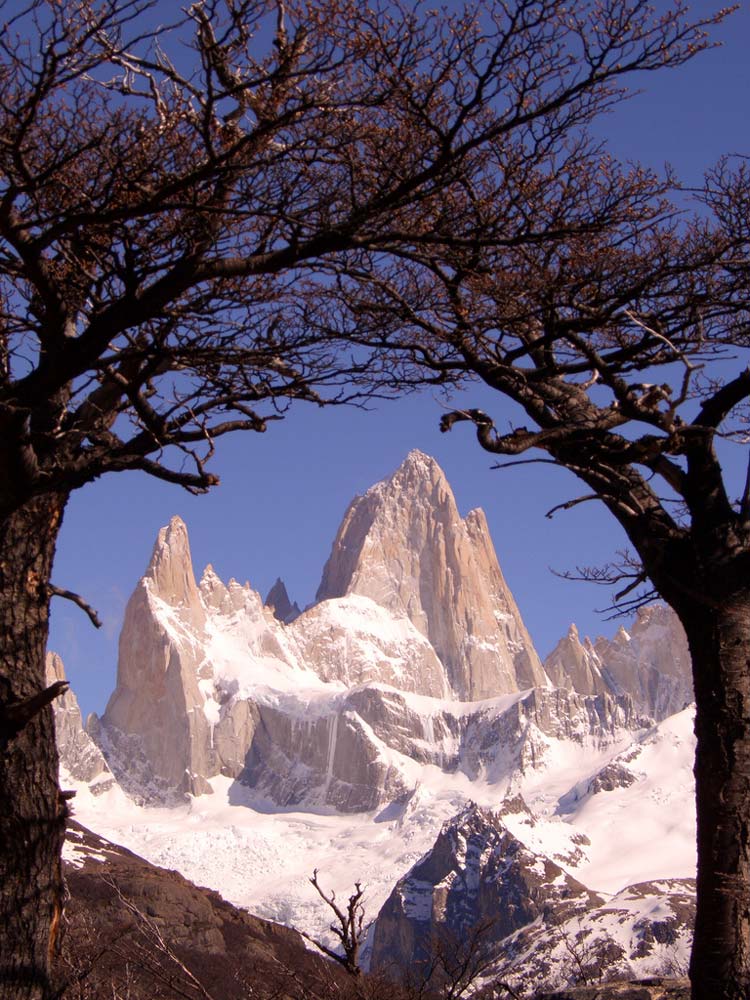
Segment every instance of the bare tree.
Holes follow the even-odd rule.
[[[505,469],[536,461],[571,471],[587,490],[549,512],[602,502],[627,533],[635,551],[607,569],[580,574],[617,585],[616,607],[628,609],[658,594],[674,608],[686,631],[691,652],[697,708],[698,901],[691,975],[694,1000],[735,1000],[750,995],[750,673],[750,470],[744,485],[733,486],[718,448],[734,447],[747,457],[750,374],[747,350],[750,345],[750,174],[746,160],[722,162],[707,180],[700,213],[687,220],[667,198],[666,183],[643,169],[618,166],[582,130],[528,150],[526,159],[496,146],[459,200],[453,197],[444,210],[472,216],[473,245],[445,238],[441,247],[415,248],[390,275],[373,275],[367,283],[328,292],[348,314],[347,337],[391,351],[426,376],[483,383],[514,406],[507,423],[477,407],[451,408],[441,419],[444,432],[468,422],[483,449],[504,459],[495,467]],[[320,328],[325,330],[328,307],[319,309]],[[394,313],[402,320],[398,331],[390,323]],[[524,236],[539,233],[533,247]]]
[[[332,911],[335,917],[329,928],[339,941],[342,951],[338,952],[303,931],[303,936],[330,958],[342,965],[350,975],[357,977],[361,976],[360,951],[369,929],[370,923],[365,924],[365,910],[363,901],[364,891],[361,882],[356,882],[354,892],[349,896],[346,907],[342,909],[336,901],[335,891],[326,894],[318,881],[318,870],[315,869],[310,881],[318,894]]]
[[[328,294],[384,281],[419,249],[440,248],[447,235],[470,259],[485,247],[474,217],[478,187],[498,156],[517,219],[523,214],[523,198],[511,199],[533,159],[618,99],[623,75],[680,64],[707,45],[703,22],[691,23],[681,0],[663,17],[639,0],[516,0],[451,13],[398,4],[367,6],[331,0],[200,0],[180,14],[161,0],[29,0],[0,7],[0,311],[0,842],[4,844],[0,899],[3,938],[0,997],[37,998],[49,995],[49,956],[63,901],[59,860],[67,810],[59,792],[50,702],[59,691],[44,686],[44,660],[50,596],[73,596],[50,578],[55,544],[70,493],[106,473],[135,469],[199,493],[219,482],[207,465],[219,437],[234,431],[262,431],[298,400],[325,406],[424,381],[442,383],[456,374],[450,364],[421,371],[360,341],[344,344],[322,330],[320,311],[330,305],[325,325],[338,335],[348,316]],[[516,227],[512,243],[533,248],[562,225],[587,233],[585,213],[577,220],[544,217]],[[419,283],[401,288],[408,310],[419,315],[424,289]],[[391,330],[405,326],[401,312],[384,310],[380,321]],[[646,405],[632,389],[630,406]]]
[[[495,919],[484,919],[456,933],[445,926],[439,927],[433,936],[427,961],[419,966],[416,971],[420,978],[418,990],[414,990],[417,996],[439,996],[441,1000],[466,1000],[470,998],[510,996],[513,1000],[517,1000],[517,995],[511,986],[490,973],[496,960],[489,938],[497,922]]]

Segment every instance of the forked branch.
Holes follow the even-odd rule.
[[[349,974],[356,977],[360,976],[359,952],[370,925],[364,923],[365,909],[362,900],[365,891],[360,882],[355,882],[355,890],[349,897],[344,910],[337,904],[335,892],[326,893],[318,882],[318,870],[314,869],[313,875],[309,880],[319,895],[334,913],[337,921],[330,924],[330,929],[340,942],[343,954],[332,949],[303,931],[303,936],[329,957],[343,966]]]

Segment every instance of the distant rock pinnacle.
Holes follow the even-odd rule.
[[[202,622],[204,618],[193,569],[187,527],[180,517],[173,515],[168,525],[160,529],[145,577],[153,581],[154,592],[163,600],[176,609],[183,609],[194,623]]]
[[[299,607],[296,602],[292,603],[288,595],[285,585],[279,576],[274,584],[266,596],[264,604],[273,611],[274,616],[280,621],[287,624],[298,618],[301,612]]]

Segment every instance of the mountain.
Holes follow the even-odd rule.
[[[265,598],[264,604],[273,611],[275,617],[283,623],[288,624],[301,614],[301,612],[296,602],[292,603],[287,592],[286,587],[281,578],[277,579]]]
[[[114,786],[115,780],[104,756],[92,738],[84,729],[77,698],[69,687],[66,692],[54,700],[54,708],[57,746],[64,770],[63,783],[83,783],[93,795],[103,794]],[[57,681],[66,681],[64,665],[60,657],[51,651],[46,654],[46,684],[51,685]]]
[[[396,973],[400,979],[409,969],[420,965],[428,969],[438,949],[448,951],[462,963],[466,959],[459,951],[469,942],[483,956],[496,956],[502,941],[530,924],[548,919],[552,912],[560,923],[603,902],[602,898],[594,894],[555,863],[528,850],[504,825],[496,814],[471,803],[442,827],[432,848],[397,884],[381,909],[374,926],[371,969]]]
[[[593,737],[615,724],[635,729],[669,706],[683,707],[688,661],[659,654],[659,638],[671,619],[657,611],[637,625],[628,645],[616,637],[609,650],[581,645],[574,633],[552,654],[546,674],[502,575],[481,510],[461,519],[444,475],[432,458],[413,451],[394,475],[354,501],[342,522],[323,574],[318,603],[299,615],[279,579],[265,602],[248,584],[223,583],[209,566],[196,584],[186,525],[177,517],[160,531],[148,567],[128,603],[120,639],[117,685],[102,719],[91,719],[90,732],[104,749],[123,787],[141,800],[166,802],[179,795],[211,793],[211,779],[221,774],[263,791],[279,805],[320,804],[346,811],[370,809],[405,794],[411,786],[407,767],[391,750],[412,759],[435,759],[445,769],[488,767],[486,744],[490,716],[506,712],[496,699],[533,689],[537,715],[549,713]],[[434,727],[444,734],[439,748],[431,749]],[[518,746],[514,759],[529,758],[529,751]]]
[[[579,918],[610,971],[656,973],[673,959],[661,946],[660,933],[685,952],[689,905],[678,932],[634,927],[648,913],[635,885],[660,885],[652,914],[672,912],[695,869],[692,713],[680,710],[690,695],[688,650],[673,614],[660,606],[645,608],[611,639],[581,639],[573,626],[542,667],[501,572],[481,511],[462,519],[444,476],[433,460],[413,451],[394,475],[352,502],[333,544],[316,603],[299,614],[279,579],[264,600],[248,583],[223,582],[209,565],[196,581],[186,524],[176,517],[159,532],[147,570],[130,597],[120,638],[116,688],[102,717],[91,716],[84,732],[72,701],[55,706],[66,786],[76,791],[75,814],[95,831],[226,895],[227,900],[330,941],[328,915],[308,886],[315,867],[324,885],[343,899],[357,879],[367,883],[367,912],[374,916],[416,864],[426,896],[482,926],[485,910],[509,909],[504,892],[516,893],[518,923],[489,934],[493,963],[540,985],[559,985],[550,972],[577,939]],[[450,845],[468,838],[479,853],[483,888],[476,897]],[[390,919],[394,942],[431,938],[432,932],[411,924],[394,899]],[[98,755],[94,777],[79,766],[89,748]],[[659,946],[633,957],[650,933]],[[611,919],[613,898],[623,912]]]
[[[317,593],[317,601],[357,594],[364,596],[397,615],[405,615],[430,642],[445,669],[451,689],[459,700],[478,700],[526,688],[547,685],[547,679],[514,600],[500,570],[483,511],[474,509],[462,520],[444,474],[435,460],[418,451],[412,451],[395,474],[352,502],[340,526]]]
[[[562,639],[544,662],[545,670],[555,686],[569,688],[585,694],[629,693],[642,711],[658,720],[680,711],[693,701],[691,662],[686,635],[674,612],[665,606],[653,605],[637,609],[634,621],[628,630],[621,626],[612,640],[600,636],[594,643],[587,637],[581,643],[576,626],[572,625],[567,636]]]
[[[509,831],[498,814],[472,803],[444,825],[430,851],[398,882],[377,916],[373,933],[371,968],[400,979],[419,966],[429,971],[437,964],[442,977],[454,978],[470,962],[488,982],[496,977],[518,989],[551,989],[579,981],[645,976],[669,965],[686,967],[695,909],[695,880],[666,880],[629,886],[607,900],[589,890],[550,859],[530,850]]]

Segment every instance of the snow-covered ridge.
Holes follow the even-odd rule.
[[[366,812],[344,813],[307,804],[282,807],[266,795],[223,776],[210,780],[214,795],[196,797],[170,808],[138,806],[113,784],[100,796],[63,770],[62,787],[76,787],[75,814],[82,823],[154,862],[178,870],[197,883],[217,889],[227,899],[258,914],[325,936],[328,917],[306,881],[317,866],[324,884],[343,898],[357,878],[367,883],[367,914],[375,916],[400,878],[431,850],[442,826],[467,808],[468,801],[502,816],[502,823],[527,851],[546,858],[605,899],[600,911],[592,910],[585,919],[606,930],[614,922],[637,946],[640,932],[633,927],[645,915],[658,916],[651,903],[635,902],[626,921],[620,920],[629,893],[622,890],[639,883],[692,878],[695,866],[695,840],[692,803],[692,712],[686,711],[633,738],[624,732],[621,739],[596,752],[564,739],[549,739],[546,769],[520,771],[501,783],[412,761],[413,790],[402,800]],[[612,764],[624,762],[634,778],[631,783],[586,794],[571,803],[571,790],[589,787],[595,777]],[[634,968],[643,974],[656,974],[670,956],[676,962],[689,943],[681,921],[678,949],[655,947]],[[567,932],[575,934],[582,929],[578,916],[570,916]],[[528,945],[530,964],[541,946],[537,935]],[[551,943],[564,949],[562,936],[555,936]]]

